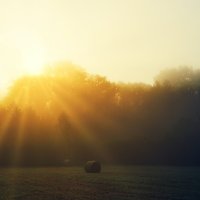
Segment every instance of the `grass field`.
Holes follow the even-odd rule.
[[[38,200],[53,200],[57,199],[61,200],[63,199],[72,200],[111,200],[109,199],[118,200],[152,200],[154,199],[163,200],[175,199],[200,200],[200,168],[190,167],[155,167],[133,166],[128,166],[124,167],[120,166],[104,166],[101,174],[86,174],[82,167],[40,168],[0,168],[0,199],[4,199],[9,200],[16,199],[20,200],[23,199],[27,200],[31,199]]]

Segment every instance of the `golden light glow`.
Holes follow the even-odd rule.
[[[22,59],[23,65],[23,67],[25,71],[25,73],[33,75],[37,75],[42,73],[44,64],[45,64],[45,60],[43,56],[40,52],[38,52],[35,50],[31,50],[31,51],[24,54],[23,57],[23,61]]]
[[[92,113],[93,111],[89,104],[87,102],[82,96],[81,93],[75,99],[73,95],[66,94],[66,87],[62,88],[58,82],[64,80],[58,76],[53,78],[51,77],[45,76],[45,78],[41,76],[36,77],[25,77],[18,81],[14,86],[9,94],[8,98],[5,100],[5,104],[9,105],[11,101],[12,102],[20,107],[23,110],[19,110],[18,127],[17,125],[16,133],[17,135],[14,146],[15,151],[13,163],[17,163],[20,162],[21,157],[23,150],[23,146],[26,140],[27,123],[28,117],[28,113],[26,109],[30,107],[31,109],[39,111],[39,116],[45,116],[45,113],[51,112],[49,120],[53,122],[57,120],[61,109],[66,116],[69,121],[75,128],[77,132],[76,132],[83,141],[85,141],[94,148],[97,153],[107,160],[111,160],[111,156],[108,151],[101,146],[101,144],[98,144],[98,139],[93,135],[93,130],[86,125],[82,120],[78,112],[87,112]],[[4,126],[0,129],[4,134],[0,135],[0,144],[5,141],[6,131],[12,123],[13,116],[15,113],[14,107],[12,111],[8,116],[5,121]],[[105,116],[103,116],[96,114],[96,118],[101,121],[105,120]],[[102,122],[105,126],[109,126],[109,119],[106,118],[105,124]],[[47,102],[52,102],[53,105],[47,106]],[[70,79],[64,79],[65,81]],[[77,83],[78,85],[81,83]]]
[[[18,52],[19,52],[22,68],[23,73],[27,74],[36,75],[41,74],[43,70],[43,66],[45,65],[46,61],[45,49],[40,41],[37,37],[37,36],[28,32],[20,31],[21,32],[16,32],[15,44]]]

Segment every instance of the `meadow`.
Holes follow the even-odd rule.
[[[5,200],[21,199],[32,200],[32,199],[45,200],[65,199],[69,200],[73,199],[88,200],[107,200],[111,199],[116,200],[132,200],[136,199],[147,200],[176,200],[180,199],[187,200],[196,200],[200,199],[200,167],[174,167],[142,166],[103,166],[102,172],[98,174],[87,174],[82,167],[61,167],[39,168],[0,168],[0,199]]]

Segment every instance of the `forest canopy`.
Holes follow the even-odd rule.
[[[151,85],[140,83],[115,83],[102,76],[89,74],[84,69],[69,63],[61,62],[56,64],[57,66],[48,66],[46,73],[36,76],[28,76],[20,78],[14,82],[5,98],[1,100],[0,111],[0,165],[63,165],[65,160],[70,160],[73,164],[78,164],[91,159],[97,159],[109,163],[134,164],[162,164],[185,165],[200,165],[200,159],[198,153],[200,149],[200,70],[195,70],[190,67],[183,67],[167,69],[159,73],[155,78],[155,83]]]

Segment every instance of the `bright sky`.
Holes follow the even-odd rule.
[[[43,63],[58,60],[67,60],[77,64],[85,68],[88,72],[102,74],[115,81],[142,82],[152,83],[155,75],[163,68],[184,65],[189,65],[195,67],[200,67],[200,0],[0,0],[0,88],[3,88],[9,81],[18,76],[27,72],[33,71],[33,66],[40,67]]]

